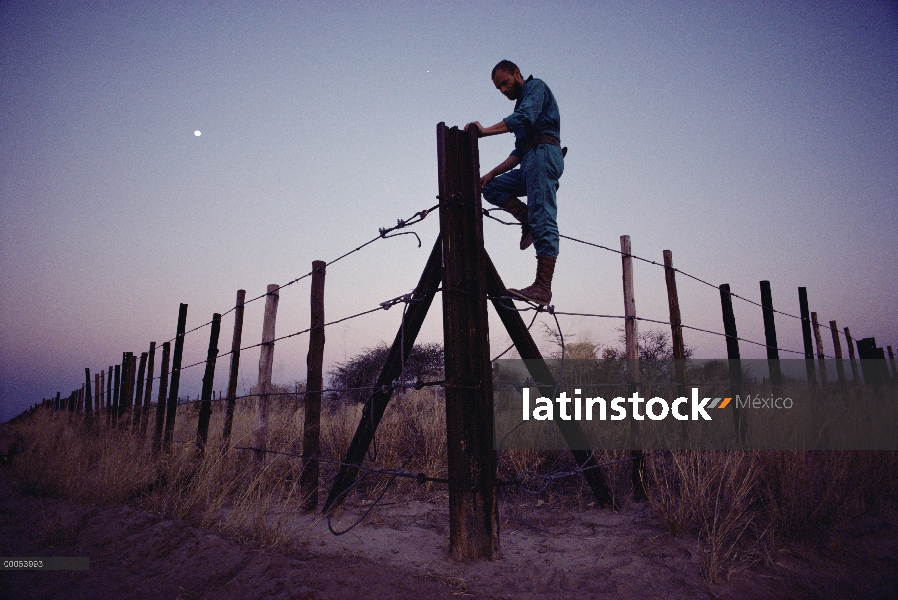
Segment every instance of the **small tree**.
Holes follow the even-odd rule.
[[[329,387],[348,391],[341,392],[342,399],[358,403],[367,401],[373,391],[369,387],[374,385],[391,348],[382,342],[373,348],[367,348],[344,363],[338,363],[328,372]],[[413,345],[409,356],[405,363],[403,372],[397,379],[398,383],[405,385],[413,385],[419,381],[437,380],[443,378],[444,356],[442,344],[436,343]]]

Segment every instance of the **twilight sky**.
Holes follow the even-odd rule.
[[[560,232],[619,249],[619,235],[630,234],[634,253],[661,262],[662,250],[672,249],[675,267],[759,301],[759,280],[771,280],[775,308],[797,314],[797,286],[807,286],[812,310],[884,345],[898,346],[898,13],[896,2],[370,2],[48,2],[28,0],[0,4],[0,422],[42,398],[81,386],[84,366],[96,371],[174,335],[179,302],[189,303],[188,329],[230,308],[240,287],[252,298],[309,271],[313,260],[331,260],[437,201],[435,125],[497,122],[513,108],[488,79],[493,64],[506,57],[551,86],[561,108],[563,145],[570,147],[559,193]],[[438,229],[433,215],[415,228],[424,243],[419,250],[412,235],[379,241],[328,269],[325,295],[327,321],[365,310],[413,289]],[[562,240],[552,299],[559,311],[623,314],[619,255]],[[400,306],[328,328],[324,368],[395,335],[402,312]],[[533,281],[533,251],[519,252],[516,230],[485,222],[486,246],[507,284],[520,287]],[[684,324],[723,331],[717,291],[680,276],[678,281]],[[635,263],[637,315],[668,320],[663,269]],[[309,287],[306,280],[281,291],[277,335],[307,328]],[[275,383],[305,379],[306,335],[276,345]],[[614,344],[621,321],[561,317],[567,338]],[[761,309],[736,300],[739,335],[763,341]],[[508,134],[480,141],[482,173],[506,157],[514,142]],[[686,331],[686,343],[702,358],[726,356],[723,338]],[[777,315],[780,346],[802,349],[800,322]],[[263,301],[247,306],[244,344],[260,341]],[[185,365],[205,357],[209,328],[187,335]],[[419,340],[442,341],[440,299],[436,300]],[[242,355],[241,383],[248,388],[257,378],[258,350]],[[183,372],[181,394],[199,393],[201,366]],[[491,342],[497,353],[509,343],[498,319],[491,318]],[[229,349],[233,320],[224,317],[220,349]],[[215,389],[226,386],[227,361],[219,361]],[[742,345],[743,357],[764,358],[763,348]]]

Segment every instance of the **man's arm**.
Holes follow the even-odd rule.
[[[512,153],[508,158],[485,175],[481,177],[480,184],[481,190],[493,178],[514,168],[520,163],[520,158]]]
[[[478,132],[478,137],[485,137],[510,132],[504,120],[492,126],[484,128],[479,122],[473,122],[466,125],[464,129],[466,132],[473,128]]]

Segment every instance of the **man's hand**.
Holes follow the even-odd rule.
[[[468,132],[472,130],[476,131],[478,137],[484,137],[484,129],[482,125],[477,121],[466,124],[464,128],[464,132]]]
[[[467,132],[473,130],[477,132],[478,137],[485,137],[509,132],[508,128],[504,121],[502,121],[490,127],[483,127],[479,122],[475,121],[467,124],[463,130]]]
[[[481,190],[495,177],[494,172],[490,170],[490,172],[484,175],[480,179],[480,186]]]

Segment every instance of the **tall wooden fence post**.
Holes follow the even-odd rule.
[[[137,356],[133,353],[128,353],[129,357],[128,402],[127,410],[134,410],[134,406],[136,387],[137,365]],[[127,429],[127,417],[123,423],[123,428]]]
[[[102,402],[102,396],[101,373],[94,373],[94,386],[95,392],[94,405],[94,409],[95,415],[99,415],[101,410]]]
[[[734,399],[742,393],[741,388],[743,381],[738,336],[733,309],[731,293],[729,284],[722,284],[719,288],[722,308],[724,328],[726,337],[731,395]],[[747,423],[736,403],[733,407],[734,428],[738,439],[741,443],[745,443],[747,434]]]
[[[137,371],[137,375],[135,393],[135,401],[132,422],[132,433],[139,433],[140,418],[143,413],[144,392],[144,388],[148,356],[148,352],[143,352],[140,357],[139,366]]]
[[[253,433],[253,445],[256,449],[255,454],[256,461],[260,463],[264,460],[267,443],[270,402],[271,379],[273,365],[275,326],[280,287],[276,284],[269,284],[267,288],[265,309],[263,323],[262,343],[259,364],[259,375],[257,389],[258,398],[256,408],[256,415]]]
[[[174,431],[178,400],[180,374],[186,325],[188,304],[181,303],[179,307],[179,314],[170,374],[170,381],[167,399],[166,416],[163,443],[166,450],[170,447]]]
[[[663,253],[665,276],[668,298],[671,329],[671,337],[675,380],[677,384],[677,397],[686,397],[688,394],[686,382],[686,358],[677,288],[675,276],[676,270],[673,266],[672,259],[672,252],[664,249]],[[687,422],[682,422],[683,443],[685,447],[689,447],[689,427]]]
[[[860,389],[863,383],[861,379],[859,369],[857,363],[854,342],[851,336],[849,327],[845,327],[844,330],[846,340],[846,344],[848,348],[849,358],[852,370],[853,384]]]
[[[443,313],[450,534],[449,551],[453,560],[492,559],[498,556],[500,546],[496,478],[497,457],[493,445],[493,399],[489,347],[485,253],[483,245],[482,212],[479,184],[479,156],[477,136],[439,123],[437,129],[440,228],[443,245]]]
[[[884,377],[887,373],[887,368],[885,365],[885,355],[882,348],[877,347],[875,338],[872,337],[856,340],[858,354],[861,361],[861,366],[863,373],[864,380],[878,392],[884,382]]]
[[[775,326],[774,311],[772,304],[772,295],[770,282],[766,280],[760,282],[761,300],[765,333],[765,341],[769,368],[771,380],[774,392],[779,389],[782,384],[782,377]]]
[[[829,322],[833,341],[834,353],[836,361],[837,373],[840,387],[843,392],[846,390],[846,379],[843,361],[842,349],[837,326],[837,323],[834,319]]]
[[[226,407],[221,442],[222,451],[226,450],[229,446],[236,400],[236,394],[238,379],[242,333],[244,314],[245,290],[239,289],[237,294],[234,312],[235,313],[228,384],[227,391]]]
[[[892,380],[898,379],[898,371],[895,370],[895,352],[890,345],[885,347],[889,352],[889,364],[892,365]]]
[[[628,393],[631,397],[637,393],[640,379],[639,369],[638,336],[635,303],[633,273],[630,236],[622,235],[620,239],[622,266],[622,274],[625,320],[625,340]],[[638,423],[635,418],[630,420],[631,427],[632,457],[631,477],[635,501],[641,501],[646,499],[646,495],[643,481],[644,469],[644,460]]]
[[[113,400],[113,408],[111,412],[112,423],[117,424],[120,403],[121,389],[121,365],[117,363],[114,367]]]
[[[85,419],[89,424],[92,423],[93,417],[93,402],[91,384],[90,369],[85,367],[85,392],[84,403]]]
[[[672,259],[672,252],[664,249],[663,254],[665,270],[665,277],[668,296],[672,347],[675,369],[675,377],[679,397],[686,396],[687,392],[686,385],[686,363],[685,348],[682,329],[681,318],[675,275],[676,269],[673,268]]]
[[[157,454],[161,448],[167,401],[167,394],[169,374],[171,343],[165,341],[162,346],[162,354],[160,372],[160,379],[156,410],[156,415],[153,442],[152,448],[154,454]]]
[[[130,361],[130,352],[123,352],[120,371],[120,386],[118,408],[116,416],[118,427],[122,426],[121,418],[130,405],[128,401],[128,384],[130,379],[129,375]]]
[[[148,355],[146,381],[144,395],[144,407],[141,412],[140,433],[141,438],[145,438],[150,411],[152,407],[152,397],[154,374],[154,361],[156,345],[156,341],[150,342]]]
[[[104,407],[106,414],[106,419],[107,427],[110,423],[110,419],[113,408],[113,394],[112,389],[114,377],[114,368],[111,364],[106,371],[106,383],[105,387],[106,393]]]
[[[201,403],[198,417],[197,434],[197,453],[201,458],[204,454],[208,438],[208,430],[212,412],[211,401],[213,392],[215,368],[218,352],[218,343],[221,321],[220,313],[214,313],[210,329],[210,338],[204,375],[202,382]]]
[[[817,381],[812,338],[810,316],[807,295],[807,291],[805,287],[799,287],[798,290],[804,347],[806,371],[809,384],[812,387],[816,387]]]
[[[821,382],[825,387],[828,383],[828,377],[826,367],[822,338],[816,312],[811,312],[811,322],[814,335],[817,352],[817,357],[820,365],[821,373]]]
[[[313,272],[311,286],[311,296],[310,307],[311,313],[309,347],[307,358],[307,378],[305,400],[305,412],[303,436],[302,455],[306,457],[300,480],[300,495],[304,509],[309,510],[317,508],[319,478],[320,432],[321,392],[323,386],[323,358],[325,342],[325,332],[324,293],[326,269],[326,262],[318,260],[312,263]]]

